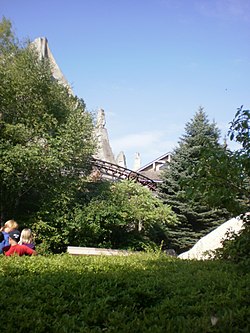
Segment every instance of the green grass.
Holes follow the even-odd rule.
[[[162,332],[200,332],[250,332],[249,288],[250,275],[242,272],[230,263],[214,261],[207,262],[189,261],[183,261],[153,254],[138,254],[125,257],[78,257],[65,255],[26,257],[0,257],[0,280],[1,284],[0,303],[1,332],[108,332],[120,333],[149,332],[155,333]],[[212,315],[219,319],[214,327],[211,322]]]

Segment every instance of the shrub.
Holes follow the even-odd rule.
[[[181,332],[190,332],[194,333],[207,332],[248,332],[250,328],[248,303],[249,299],[249,274],[241,275],[231,263],[217,261],[193,262],[170,258],[164,255],[155,254],[138,254],[127,256],[70,256],[65,254],[45,257],[41,256],[33,257],[0,257],[0,283],[4,286],[0,294],[0,303],[3,304],[0,314],[3,332],[31,332],[35,333],[50,332],[56,333],[101,332],[113,333],[142,332],[146,333]]]

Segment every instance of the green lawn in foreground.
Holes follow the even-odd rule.
[[[0,257],[0,280],[2,288],[0,295],[0,304],[1,332],[111,332],[117,333],[150,332],[154,333],[161,332],[250,332],[249,290],[250,274],[243,273],[230,263],[212,261],[208,262],[186,261],[155,254],[139,254],[122,257],[115,256],[111,257],[98,256],[80,257],[66,255],[27,257]],[[219,319],[214,327],[211,322],[212,315]]]

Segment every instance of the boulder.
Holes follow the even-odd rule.
[[[222,247],[222,242],[226,237],[229,231],[238,234],[243,227],[243,220],[242,216],[239,216],[231,219],[224,223],[208,234],[200,239],[189,251],[180,254],[177,258],[184,259],[190,259],[205,260],[210,258],[214,255],[210,252]]]

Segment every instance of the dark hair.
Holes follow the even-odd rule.
[[[0,241],[1,243],[4,239],[4,236],[2,232],[0,232]]]

